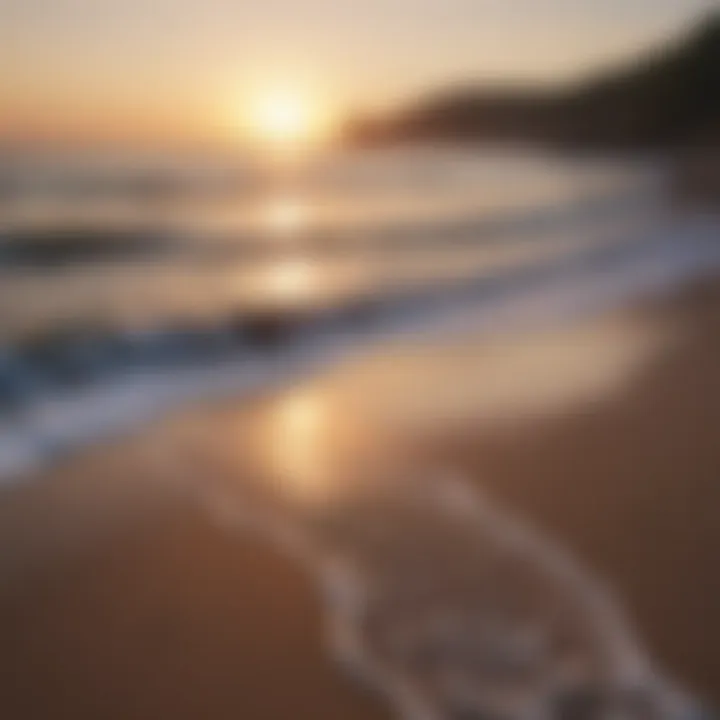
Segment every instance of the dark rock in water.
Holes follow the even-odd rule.
[[[243,324],[243,336],[251,347],[263,350],[273,350],[288,342],[297,332],[300,326],[304,324],[304,319],[299,316],[280,312],[276,313],[270,312],[246,317]]]

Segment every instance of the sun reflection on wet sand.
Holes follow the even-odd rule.
[[[268,416],[263,447],[269,468],[275,478],[281,485],[282,495],[303,500],[319,500],[328,493],[333,437],[331,422],[332,409],[323,394],[311,389],[289,394],[273,405]]]
[[[253,425],[251,433],[247,434],[240,428],[243,455],[254,458],[255,474],[278,502],[300,509],[318,508],[348,500],[389,462],[385,435],[369,426],[350,403],[336,395],[334,386],[318,381],[279,395],[263,409],[261,420]],[[393,446],[393,455],[397,454],[399,447]]]

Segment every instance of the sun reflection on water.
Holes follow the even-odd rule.
[[[277,239],[291,239],[296,238],[308,227],[310,216],[310,209],[307,203],[298,198],[288,197],[278,197],[270,200],[262,207],[261,222],[263,229],[267,231],[270,236]]]
[[[268,270],[264,278],[264,289],[270,300],[282,303],[301,304],[312,296],[317,287],[317,283],[313,266],[310,262],[302,258],[289,258],[273,264]]]

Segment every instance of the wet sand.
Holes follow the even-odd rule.
[[[142,439],[96,450],[31,484],[3,490],[0,502],[0,709],[7,718],[124,718],[373,718],[390,717],[382,702],[343,674],[326,653],[320,604],[313,584],[296,565],[259,541],[222,531],[152,456],[161,428]],[[637,310],[640,315],[667,320],[680,330],[680,338],[636,373],[623,390],[564,412],[535,414],[496,426],[471,417],[419,429],[376,427],[376,434],[414,452],[418,462],[461,470],[494,496],[572,549],[589,567],[611,583],[661,667],[715,705],[720,705],[720,635],[717,617],[720,583],[714,566],[720,538],[718,477],[720,473],[720,289],[710,284]],[[261,406],[236,411],[252,424]]]
[[[715,708],[720,707],[720,577],[716,569],[720,546],[720,334],[720,292],[717,285],[706,284],[674,299],[659,303],[645,311],[672,321],[681,333],[676,343],[649,363],[620,396],[593,404],[568,416],[479,436],[472,433],[448,439],[441,451],[458,466],[471,468],[493,494],[569,547],[616,591],[650,653],[665,671]]]
[[[325,649],[321,614],[314,587],[299,569],[266,546],[247,538],[242,542],[217,530],[191,501],[157,485],[132,452],[114,453],[108,459],[101,451],[94,462],[81,462],[36,487],[10,492],[0,510],[3,577],[0,605],[0,708],[4,718],[58,719],[255,718],[347,718],[351,720],[388,717],[380,703],[337,671]]]

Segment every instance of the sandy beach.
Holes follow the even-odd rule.
[[[709,720],[720,717],[720,9],[717,0],[335,2],[331,0],[102,2],[9,0],[1,13],[0,122],[0,720]]]
[[[355,439],[325,465],[332,470],[359,459],[352,476],[371,472],[376,463],[411,457],[415,467],[448,469],[469,478],[487,493],[561,543],[610,586],[630,616],[654,662],[710,706],[720,704],[720,634],[716,614],[720,585],[715,569],[720,527],[717,522],[720,406],[720,287],[706,283],[673,296],[645,303],[568,331],[535,334],[496,359],[484,349],[452,354],[451,367],[473,377],[516,365],[518,378],[529,378],[534,365],[547,387],[537,396],[538,382],[493,383],[456,398],[437,391],[449,360],[406,349],[406,363],[415,363],[410,386],[391,381],[398,398],[387,397],[381,352],[318,381],[341,409],[349,396],[343,423],[334,423],[324,443],[344,445],[347,434]],[[2,489],[0,500],[0,707],[4,717],[20,720],[202,718],[390,718],[386,704],[335,665],[327,651],[320,597],[310,578],[291,559],[248,534],[229,532],[198,501],[197,487],[212,481],[213,468],[201,472],[189,459],[166,464],[164,438],[175,431],[172,421],[131,439],[95,449],[38,479]],[[563,386],[572,386],[566,366],[534,349],[551,347],[572,355],[572,367],[587,368],[603,356],[604,340],[630,328],[662,328],[662,341],[647,343],[642,355],[611,357],[612,375],[578,374],[577,397],[559,399],[542,368],[562,367]],[[210,411],[237,434],[220,440],[249,474],[257,470],[251,450],[264,446],[255,434],[295,390]],[[303,449],[268,441],[294,469],[317,460]],[[402,397],[424,395],[406,418],[389,411]],[[343,431],[349,417],[362,431],[361,442]]]

